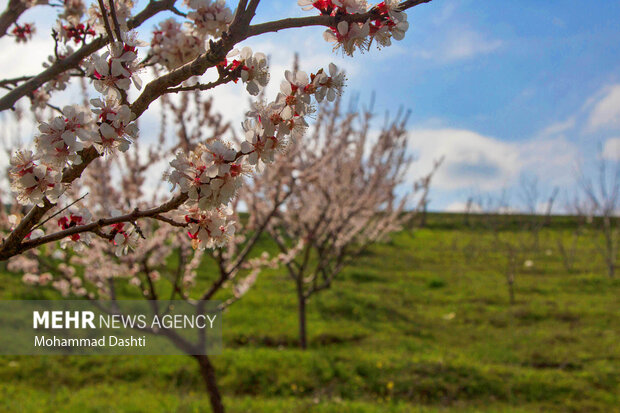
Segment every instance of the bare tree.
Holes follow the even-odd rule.
[[[466,227],[471,225],[471,216],[474,211],[474,200],[473,196],[469,196],[465,204],[465,208],[463,212],[463,223]]]
[[[566,271],[570,273],[574,270],[576,260],[578,256],[579,248],[579,242],[583,235],[584,231],[584,227],[588,219],[589,213],[587,205],[577,195],[565,203],[565,212],[569,215],[571,224],[570,237],[567,241],[565,231],[556,231],[556,245],[561,256],[563,265]]]
[[[292,143],[287,153],[280,155],[275,169],[271,168],[252,180],[251,189],[243,196],[253,217],[261,217],[287,194],[288,198],[280,207],[268,227],[268,233],[280,249],[288,274],[295,285],[298,304],[299,328],[299,343],[301,348],[307,348],[306,305],[313,295],[331,287],[344,266],[350,263],[371,243],[382,240],[410,220],[414,211],[405,211],[416,196],[417,206],[424,205],[432,173],[417,182],[411,190],[407,188],[406,178],[413,160],[407,153],[406,116],[400,116],[386,122],[376,138],[371,133],[372,115],[368,110],[361,114],[342,113],[339,100],[334,106],[320,112],[305,144]]]
[[[602,155],[598,160],[596,166],[596,172],[590,176],[582,170],[577,179],[584,197],[588,201],[589,213],[593,218],[593,224],[599,231],[602,236],[603,242],[597,244],[606,266],[609,277],[613,278],[616,272],[618,249],[618,231],[617,222],[620,203],[620,162],[606,160]]]
[[[500,265],[499,271],[504,277],[508,293],[509,301],[510,305],[514,305],[516,301],[515,285],[520,268],[523,261],[523,241],[516,235],[512,226],[516,210],[510,207],[510,196],[506,190],[502,190],[501,193],[496,196],[489,194],[486,195],[480,194],[473,198],[472,204],[480,213],[479,217],[486,231],[490,232],[494,238],[493,248],[501,253],[503,261]]]
[[[545,195],[540,188],[537,177],[529,178],[522,176],[520,182],[520,195],[526,215],[522,218],[522,227],[528,231],[531,236],[531,244],[524,247],[536,250],[540,249],[540,233],[543,228],[550,223],[553,207],[559,191],[557,187],[553,188],[549,194]]]

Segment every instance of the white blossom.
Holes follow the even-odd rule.
[[[10,160],[11,169],[8,171],[11,179],[11,188],[16,194],[18,202],[24,205],[33,204],[43,206],[45,196],[51,202],[56,202],[63,192],[64,188],[61,182],[62,174],[44,165],[38,164],[31,151],[18,151]]]
[[[93,83],[97,91],[103,94],[109,94],[119,100],[121,96],[118,89],[128,91],[133,81],[135,88],[140,89],[142,85],[141,80],[138,75],[139,68],[137,60],[137,52],[136,45],[129,43],[115,42],[102,55],[94,54],[91,59],[90,71],[95,78]]]
[[[162,65],[169,70],[176,68],[192,60],[205,51],[205,41],[198,36],[183,30],[181,24],[172,18],[160,22],[153,34],[151,45],[150,53],[153,57],[153,61]]]
[[[130,249],[134,250],[138,243],[139,238],[139,234],[133,230],[129,232],[121,233],[117,233],[114,238],[115,250],[115,254],[118,256],[126,255]]]
[[[330,62],[329,69],[329,76],[323,72],[317,75],[313,81],[316,87],[315,97],[318,102],[320,102],[325,98],[331,102],[335,100],[337,96],[341,95],[345,80],[344,72],[339,71],[336,65]]]
[[[63,115],[53,118],[49,123],[43,122],[39,125],[40,134],[35,139],[35,144],[39,155],[42,161],[47,164],[53,166],[62,167],[69,163],[74,164],[79,164],[83,161],[77,152],[83,149],[83,142],[91,140],[93,134],[87,114],[80,108],[76,106],[67,106],[62,109]]]
[[[89,101],[95,108],[91,110],[98,115],[99,131],[94,138],[94,144],[99,153],[109,153],[115,149],[117,149],[123,152],[127,150],[133,139],[137,138],[138,132],[137,126],[134,121],[135,116],[127,105],[119,105],[117,101],[110,97],[105,100],[97,99]]]
[[[305,72],[301,71],[294,72],[287,70],[285,73],[286,80],[281,82],[280,91],[275,102],[283,107],[280,116],[285,120],[291,119],[295,116],[302,116],[306,114],[310,111],[311,96],[308,92],[307,88],[310,84],[308,76]]]
[[[134,5],[133,0],[115,0],[114,2],[116,11],[116,15],[122,32],[128,32],[127,20],[131,17],[131,11]],[[92,27],[100,34],[105,34],[106,32],[100,8],[98,2],[93,2],[88,9],[88,24]],[[108,1],[104,0],[103,2],[106,10],[109,16],[110,7]]]
[[[182,193],[187,193],[191,204],[196,204],[203,210],[216,207],[226,204],[232,199],[242,184],[241,175],[248,171],[241,163],[234,163],[236,152],[223,143],[212,142],[206,146],[202,144],[188,154],[180,151],[176,154],[176,158],[169,163],[173,169],[166,176],[169,182],[173,184],[173,190],[178,185]]]
[[[191,10],[186,17],[192,22],[187,24],[198,36],[206,36],[219,37],[228,27],[232,21],[233,15],[231,9],[227,7],[224,0],[218,0],[214,1],[208,0],[190,0],[186,2]]]
[[[190,208],[184,218],[188,224],[188,231],[194,248],[200,249],[222,247],[235,234],[235,222],[229,219],[233,211],[228,207],[221,207],[206,211],[196,208]]]
[[[335,43],[334,50],[342,48],[343,52],[351,57],[356,49],[363,50],[368,48],[369,42],[370,26],[368,21],[361,23],[355,22],[349,23],[345,21],[340,21],[336,28],[327,29],[324,33],[324,38],[326,41]]]
[[[236,48],[228,54],[226,58],[235,58],[232,65],[233,68],[238,65],[242,68],[240,74],[242,82],[246,83],[246,88],[249,93],[254,96],[258,95],[263,88],[269,83],[269,69],[267,57],[261,52],[253,54],[251,47],[244,47],[240,52]]]
[[[282,133],[276,133],[276,126],[267,118],[262,122],[257,119],[248,119],[243,123],[243,127],[245,134],[245,139],[241,145],[241,151],[248,156],[248,163],[251,165],[258,165],[260,160],[265,164],[272,163],[276,152],[281,150],[285,144],[285,139]]]

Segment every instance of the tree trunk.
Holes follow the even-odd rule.
[[[507,283],[509,292],[509,302],[511,306],[515,304],[516,302],[514,288],[514,277],[510,275],[507,279]]]
[[[610,216],[605,216],[604,219],[604,233],[606,245],[606,258],[608,270],[608,274],[610,278],[614,278],[615,274],[616,258],[617,251],[615,242],[615,238],[613,224]]]
[[[510,256],[508,262],[508,266],[506,274],[506,281],[508,289],[509,295],[510,304],[511,306],[516,303],[514,287],[515,280],[516,266],[516,259],[512,250],[509,252]]]
[[[206,355],[193,355],[199,364],[201,374],[205,382],[210,401],[211,406],[213,413],[224,413],[225,411],[217,384],[214,367]]]
[[[424,202],[423,209],[421,214],[420,225],[419,223],[420,228],[422,228],[426,227],[427,215],[427,202]]]
[[[297,282],[298,310],[299,326],[299,342],[300,348],[305,350],[307,347],[306,317],[306,302],[307,298],[304,296],[303,289],[303,281],[299,281],[301,282]]]

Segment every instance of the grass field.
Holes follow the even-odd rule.
[[[540,234],[539,249],[519,253],[515,286],[516,303],[510,306],[504,271],[507,259],[493,234],[483,228],[464,226],[459,216],[431,215],[425,229],[397,233],[390,242],[373,246],[343,273],[332,289],[311,298],[308,310],[310,347],[306,352],[296,349],[297,325],[294,286],[283,271],[271,270],[262,274],[254,288],[224,315],[224,354],[213,357],[227,408],[232,412],[571,412],[620,412],[620,279],[610,279],[595,249],[594,235],[588,233],[580,239],[575,270],[566,272],[556,246],[557,236],[569,240],[572,231],[560,221]],[[208,400],[195,361],[188,357],[116,356],[65,356],[31,357],[0,357],[0,411],[73,412],[208,411]],[[57,297],[52,290],[41,292],[22,284],[18,275],[1,274],[0,295],[2,299]],[[502,239],[527,240],[527,235],[514,230],[502,234]],[[532,261],[530,268],[520,264],[526,260]],[[201,276],[208,277],[207,266]]]

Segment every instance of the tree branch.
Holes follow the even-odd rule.
[[[291,194],[291,192],[287,192],[283,198],[278,202],[274,206],[267,216],[265,217],[263,221],[259,227],[254,233],[252,237],[245,246],[243,250],[239,253],[233,265],[228,271],[230,273],[234,272],[245,260],[260,237],[267,227],[269,223],[278,210],[278,209]]]
[[[106,35],[93,40],[91,43],[83,46],[71,55],[61,60],[57,61],[48,68],[21,85],[15,88],[9,92],[0,99],[0,111],[2,111],[13,108],[14,104],[21,98],[32,93],[46,82],[55,78],[65,71],[77,68],[84,59],[103,47],[111,41]],[[175,0],[160,0],[158,1],[152,1],[138,14],[128,22],[129,30],[138,27],[151,17],[162,11],[168,10],[174,6]]]
[[[9,85],[17,85],[17,83],[29,80],[33,77],[31,76],[22,76],[17,78],[5,79],[0,81],[0,87],[6,87]]]
[[[342,16],[331,16],[325,15],[296,18],[288,18],[270,22],[253,25],[248,28],[248,32],[245,38],[251,37],[266,33],[292,28],[297,28],[311,26],[319,26],[336,27],[338,23],[342,21],[353,22],[364,22],[375,17],[379,17],[379,11],[374,8],[365,13],[353,14]],[[424,3],[428,3],[433,0],[407,0],[399,5],[398,10],[403,11]]]
[[[25,2],[20,0],[10,0],[7,5],[6,9],[0,15],[0,38],[6,35],[7,32],[11,25],[15,23],[19,18],[28,8]],[[39,4],[44,4],[43,0],[36,3]]]
[[[0,252],[0,260],[5,260],[12,256],[44,244],[62,239],[69,236],[85,232],[96,232],[102,228],[116,223],[125,222],[132,222],[140,218],[154,217],[154,216],[176,209],[187,200],[187,194],[180,194],[169,201],[157,207],[145,210],[140,210],[136,209],[131,213],[115,217],[111,217],[103,219],[84,225],[77,226],[32,240],[18,244],[11,248],[3,248]],[[19,229],[15,229],[11,235],[12,235]],[[31,212],[36,210],[39,207],[35,207]]]

